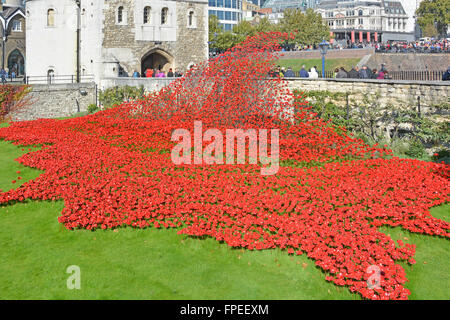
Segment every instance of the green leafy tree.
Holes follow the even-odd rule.
[[[257,23],[253,24],[248,21],[242,21],[233,27],[233,31],[224,31],[220,26],[219,21],[217,17],[212,14],[209,18],[209,36],[210,48],[215,49],[220,51],[224,51],[244,41],[249,37],[253,36],[258,33],[263,32],[269,32],[276,29],[270,22],[267,18],[263,18]]]
[[[217,16],[213,15],[212,15],[210,16],[209,17],[209,42],[212,43],[213,43],[215,39],[219,34],[223,33],[223,31],[219,24],[219,20]]]
[[[316,45],[324,39],[330,38],[330,30],[328,26],[324,21],[319,13],[315,13],[313,9],[307,9],[304,14],[301,10],[293,9],[285,10],[283,19],[280,20],[279,25],[279,30],[283,32],[292,33],[296,33],[295,40],[290,40],[290,44],[294,43],[306,45]]]
[[[450,24],[450,0],[423,0],[420,5],[416,12],[418,18],[418,22],[422,29],[426,29],[429,25],[435,26],[435,27],[440,35],[445,36],[447,33],[448,27]]]
[[[250,22],[246,21],[242,21],[233,27],[234,45],[240,43],[244,41],[249,37],[254,36],[257,32]]]
[[[260,19],[259,23],[253,25],[254,29],[255,29],[256,33],[265,32],[277,31],[277,26],[271,23],[269,19],[266,17],[264,17]]]

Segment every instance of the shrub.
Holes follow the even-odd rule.
[[[103,91],[100,91],[99,96],[99,101],[101,105],[102,105],[104,109],[109,109],[118,105],[122,104],[123,102],[140,98],[144,95],[145,92],[143,86],[139,87],[125,86],[123,87],[115,87],[107,89]]]
[[[410,141],[408,150],[404,153],[408,156],[415,158],[422,158],[426,153],[426,151],[422,143],[419,139],[415,138],[414,138]]]
[[[95,104],[91,104],[89,105],[88,105],[87,109],[88,113],[93,113],[97,111],[98,110],[98,106]]]

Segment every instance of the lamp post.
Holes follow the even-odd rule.
[[[325,78],[325,56],[330,45],[327,41],[323,40],[319,45],[320,51],[322,55],[322,78]]]

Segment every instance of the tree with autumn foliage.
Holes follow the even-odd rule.
[[[20,110],[27,106],[32,105],[32,99],[29,94],[31,91],[31,87],[27,85],[23,85],[19,86],[15,85],[2,85],[0,88],[0,122],[8,121],[11,114]]]

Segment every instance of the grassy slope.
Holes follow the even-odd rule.
[[[69,231],[56,221],[64,205],[60,202],[28,202],[0,208],[0,242],[2,246],[0,253],[0,299],[360,299],[344,288],[339,288],[325,281],[325,276],[306,256],[292,257],[279,250],[271,250],[254,252],[232,249],[211,239],[199,240],[177,235],[176,230],[136,230],[129,228],[112,231]],[[447,271],[450,260],[450,253],[448,240],[418,235],[414,235],[395,229],[386,229],[395,239],[406,237],[418,246],[416,255],[417,265],[405,268],[411,282],[406,286],[413,291],[412,299],[450,299],[448,288],[450,284]],[[7,190],[18,185],[10,182],[17,177],[17,170],[21,171],[22,181],[39,176],[39,171],[22,166],[13,160],[25,152],[9,143],[0,141],[0,189]],[[65,270],[71,265],[78,265],[81,269],[81,290],[69,290],[66,286],[68,275]],[[448,219],[450,205],[433,209],[433,214],[437,217]]]
[[[294,71],[299,71],[304,64],[308,70],[312,67],[317,66],[318,70],[322,69],[322,59],[281,59],[277,61],[277,65],[284,67],[292,67]],[[361,60],[358,58],[346,58],[344,59],[326,59],[325,70],[330,71],[334,70],[335,68],[343,66],[348,72],[351,68],[357,64]]]

